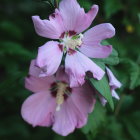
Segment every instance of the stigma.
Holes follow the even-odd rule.
[[[83,34],[82,36],[82,34],[71,36],[70,36],[67,34],[65,34],[64,39],[63,37],[61,44],[64,46],[65,50],[64,48],[65,52],[69,51],[69,49],[75,50],[79,48],[77,47],[80,47],[82,43]]]
[[[64,95],[66,92],[68,85],[67,84],[62,82],[58,82],[57,85],[57,89],[56,98],[57,108],[56,106],[56,111],[59,111],[61,107],[62,103],[63,105],[64,99]]]

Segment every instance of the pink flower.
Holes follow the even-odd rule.
[[[84,9],[80,7],[76,0],[63,0],[60,2],[59,9],[54,10],[56,12],[49,16],[49,20],[41,20],[39,16],[34,16],[32,17],[37,34],[43,37],[54,39],[58,39],[60,41],[50,41],[45,44],[39,48],[36,65],[43,69],[44,73],[43,76],[50,76],[54,74],[57,70],[61,63],[63,55],[65,59],[65,71],[68,75],[70,79],[70,87],[75,87],[81,85],[83,85],[86,71],[89,71],[93,73],[93,77],[99,80],[103,77],[104,71],[98,66],[90,59],[87,57],[98,58],[105,58],[109,56],[112,51],[112,46],[108,45],[109,46],[104,46],[100,44],[102,40],[113,37],[115,33],[115,29],[111,24],[107,23],[101,24],[94,27],[90,29],[83,34],[80,34],[89,27],[94,19],[98,11],[98,5],[93,5],[88,13],[85,13]]]
[[[115,89],[120,88],[121,87],[121,83],[118,81],[109,68],[106,67],[107,74],[109,79],[109,83],[112,95],[112,97],[116,98],[118,101],[120,98],[116,92]],[[101,100],[102,105],[104,105],[108,102],[107,101],[102,95],[98,94],[99,96],[100,102]]]
[[[86,82],[83,86],[76,88],[70,88],[68,78],[64,71],[62,67],[57,71],[56,76],[44,77],[39,78],[38,76],[40,69],[35,66],[34,63],[34,59],[30,67],[30,72],[31,76],[26,78],[25,85],[25,87],[34,93],[26,99],[22,106],[21,112],[23,119],[34,126],[40,126],[47,127],[52,126],[52,129],[57,133],[61,135],[65,136],[74,131],[75,128],[79,128],[83,127],[86,123],[87,121],[88,113],[92,112],[94,107],[95,101],[94,95],[90,87]]]

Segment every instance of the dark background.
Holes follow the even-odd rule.
[[[115,101],[115,111],[112,112],[108,106],[104,108],[97,102],[94,112],[89,117],[89,122],[84,128],[76,130],[74,133],[66,137],[62,137],[56,134],[49,128],[34,128],[22,120],[20,112],[21,106],[23,102],[31,93],[24,88],[24,77],[27,75],[30,62],[30,60],[36,57],[38,47],[45,43],[48,40],[40,37],[35,33],[31,17],[33,15],[39,15],[43,18],[47,18],[53,11],[54,7],[40,0],[0,0],[0,75],[0,116],[0,139],[3,140],[15,139],[26,140],[30,139],[37,140],[78,140],[76,139],[86,140],[140,140],[140,68],[140,1],[138,0],[79,0],[79,3],[88,11],[93,4],[98,4],[100,9],[98,14],[93,24],[94,25],[106,22],[112,23],[116,29],[116,36],[109,41],[119,53],[120,63],[112,68],[114,73],[124,86],[118,91],[121,98],[120,102]]]

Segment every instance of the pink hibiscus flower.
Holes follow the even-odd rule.
[[[40,126],[47,127],[52,126],[52,129],[57,133],[61,135],[65,136],[74,131],[75,128],[79,128],[83,127],[86,123],[87,121],[88,113],[92,112],[94,107],[95,101],[94,94],[92,91],[91,87],[86,83],[82,86],[77,88],[70,88],[68,78],[64,71],[62,67],[57,71],[56,76],[44,77],[37,77],[39,73],[40,69],[34,65],[34,61],[32,61],[32,63],[30,67],[30,72],[31,76],[26,78],[25,85],[25,87],[34,93],[26,99],[22,106],[21,112],[23,119],[34,126]]]
[[[75,87],[84,84],[85,72],[89,71],[93,73],[93,77],[99,80],[103,77],[104,71],[98,66],[90,59],[87,57],[96,58],[105,58],[109,56],[112,51],[112,46],[108,45],[109,46],[104,46],[99,43],[103,40],[115,36],[115,29],[111,24],[107,23],[101,24],[94,27],[90,29],[83,34],[81,33],[89,27],[94,19],[98,11],[98,5],[93,5],[88,13],[85,13],[84,9],[80,7],[76,0],[62,0],[59,5],[59,9],[55,9],[55,13],[49,16],[49,20],[41,20],[39,16],[34,16],[32,17],[34,24],[35,29],[38,35],[48,38],[53,39],[57,39],[60,41],[50,41],[45,44],[39,48],[38,54],[36,62],[36,65],[43,69],[44,73],[44,76],[50,76],[54,74],[57,70],[61,63],[62,57],[65,56],[65,71],[68,75],[70,79],[70,87]]]
[[[122,87],[121,86],[121,84],[116,78],[113,74],[111,70],[110,69],[106,67],[107,74],[109,79],[109,83],[112,95],[112,97],[116,98],[118,101],[120,98],[116,92],[115,89]],[[103,106],[105,106],[107,102],[107,101],[102,95],[98,94],[99,96],[99,98]]]

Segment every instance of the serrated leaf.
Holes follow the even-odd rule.
[[[91,84],[94,88],[96,88],[97,91],[107,100],[110,105],[113,111],[114,109],[114,105],[111,92],[108,79],[106,75],[104,75],[104,76],[101,80],[97,80],[93,78],[90,78],[89,80]],[[101,63],[96,62],[96,64],[100,66],[104,71],[105,69],[105,65],[104,64],[100,62]]]
[[[130,59],[126,58],[127,59],[123,59],[122,58],[121,63],[125,64],[128,68],[129,73],[130,77],[130,87],[128,88],[133,89],[136,87],[140,84],[139,82],[140,72],[140,66],[135,62]]]

